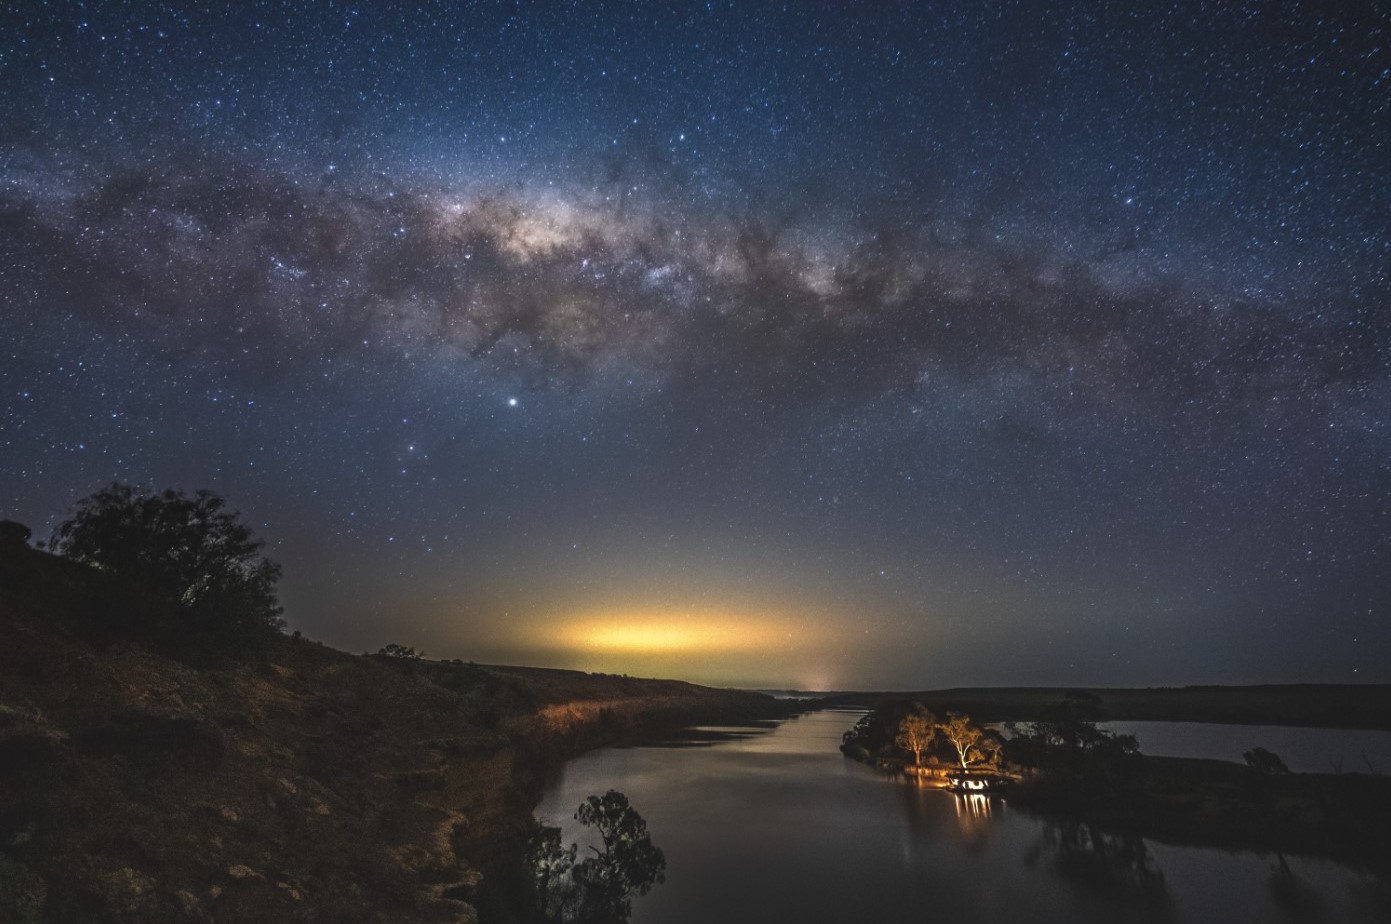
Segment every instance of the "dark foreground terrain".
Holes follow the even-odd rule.
[[[131,595],[107,576],[24,547],[0,553],[0,922],[31,922],[455,922],[476,920],[478,906],[491,907],[496,921],[509,917],[504,883],[546,769],[584,749],[671,724],[772,715],[781,708],[767,697],[662,681],[343,653],[306,640],[281,636],[252,657],[218,664],[138,641],[105,638],[102,620],[119,618]]]

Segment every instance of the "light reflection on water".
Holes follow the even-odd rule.
[[[625,792],[668,857],[667,882],[633,904],[635,924],[678,924],[858,921],[918,923],[928,917],[964,922],[1017,921],[1055,922],[1137,920],[1253,922],[1385,920],[1385,886],[1329,862],[1167,846],[1103,832],[1083,824],[1046,823],[995,797],[956,794],[893,777],[842,757],[836,746],[860,713],[830,711],[808,714],[770,728],[702,729],[702,747],[643,747],[597,751],[569,763],[546,791],[537,818],[564,827],[566,840],[583,840],[571,814],[584,797],[612,788]]]

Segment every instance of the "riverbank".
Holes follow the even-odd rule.
[[[349,654],[300,638],[282,637],[245,663],[215,668],[197,666],[129,642],[95,642],[87,630],[110,599],[107,577],[31,549],[0,557],[0,919],[9,922],[262,922],[266,921],[455,922],[472,920],[484,877],[506,862],[509,846],[528,819],[546,769],[584,750],[685,723],[784,714],[785,706],[765,696],[680,683],[547,670]]]

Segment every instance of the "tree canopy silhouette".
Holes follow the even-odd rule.
[[[528,846],[532,891],[530,921],[572,924],[620,924],[630,919],[632,896],[647,894],[653,886],[664,882],[666,862],[663,851],[652,843],[645,821],[621,792],[610,790],[603,795],[591,795],[578,808],[574,817],[582,824],[597,831],[602,845],[586,848],[592,854],[577,862],[578,846],[562,847],[559,828],[536,826]]]
[[[244,641],[279,630],[282,626],[276,589],[281,567],[260,555],[264,545],[234,511],[227,510],[225,500],[211,491],[200,490],[191,496],[172,489],[149,495],[127,485],[114,483],[77,502],[73,515],[55,529],[50,548],[59,554],[126,578],[173,604],[182,622],[227,640]]]
[[[424,652],[419,652],[411,646],[406,646],[396,643],[390,643],[378,650],[377,655],[386,657],[412,661],[418,661],[424,659]]]
[[[664,882],[665,858],[663,851],[652,843],[645,821],[631,805],[623,793],[610,790],[602,796],[590,796],[579,807],[574,817],[586,826],[596,828],[602,840],[603,848],[591,847],[595,855],[575,864],[574,875],[586,894],[586,904],[599,920],[627,920],[631,912],[631,896],[647,894],[654,885]]]
[[[1247,765],[1265,774],[1286,774],[1290,772],[1283,760],[1276,754],[1262,747],[1256,747],[1243,753],[1243,759]]]

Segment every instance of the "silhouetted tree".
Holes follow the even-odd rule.
[[[1005,756],[1018,763],[1035,766],[1064,764],[1079,768],[1084,764],[1096,767],[1112,764],[1139,753],[1139,744],[1134,735],[1113,733],[1100,728],[1096,720],[1100,717],[1099,697],[1084,691],[1070,691],[1065,697],[1050,708],[1042,720],[1027,724],[1006,723],[1007,730],[1014,736],[1006,745]]]
[[[914,703],[912,709],[900,719],[894,745],[913,754],[914,765],[920,765],[922,752],[930,747],[936,736],[937,717],[920,704]]]
[[[631,898],[635,895],[646,895],[654,885],[664,882],[665,860],[663,852],[652,843],[644,820],[630,805],[625,794],[610,790],[602,796],[591,796],[579,806],[575,818],[586,826],[596,828],[604,848],[590,847],[594,854],[574,866],[574,879],[581,886],[586,919],[598,922],[626,921],[631,913]]]
[[[382,656],[415,661],[420,660],[424,657],[424,653],[416,651],[413,647],[400,645],[401,644],[392,643],[380,648],[377,654]]]
[[[1262,747],[1257,747],[1243,753],[1243,759],[1248,766],[1263,773],[1270,774],[1289,774],[1289,769],[1280,757],[1274,753]]]
[[[592,795],[576,809],[575,819],[598,832],[603,847],[589,846],[592,856],[576,862],[577,846],[561,847],[559,828],[536,826],[527,842],[531,898],[530,918],[536,921],[581,924],[621,924],[630,918],[632,896],[646,894],[655,885],[664,882],[665,860],[663,852],[652,844],[645,822],[622,793],[610,790],[602,796]]]
[[[1069,691],[1062,699],[1053,705],[1044,719],[1033,724],[1033,733],[1046,745],[1073,748],[1089,749],[1099,743],[1105,735],[1096,725],[1100,714],[1099,698],[1083,691]]]
[[[115,483],[78,502],[72,517],[57,526],[50,548],[61,555],[125,577],[174,604],[183,620],[202,631],[231,642],[245,642],[282,628],[275,585],[281,572],[278,565],[260,555],[264,545],[217,494],[202,489],[191,496],[172,490],[147,495],[128,485]]]

